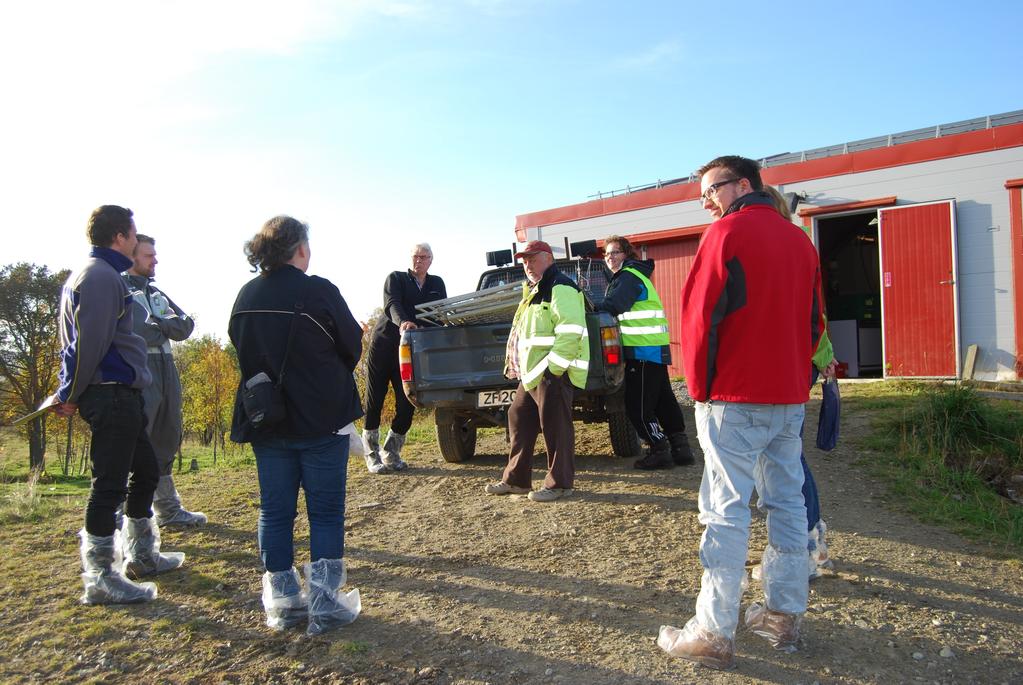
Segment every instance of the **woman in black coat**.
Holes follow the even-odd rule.
[[[270,219],[245,247],[247,259],[261,273],[241,288],[231,314],[228,334],[237,351],[241,377],[234,409],[231,436],[235,442],[250,442],[255,455],[260,487],[258,541],[265,572],[263,578],[263,600],[269,627],[282,629],[308,619],[308,633],[313,634],[353,621],[360,611],[358,589],[345,594],[339,590],[345,581],[344,548],[344,512],[349,437],[338,432],[362,414],[353,371],[361,353],[361,328],[335,285],[326,279],[306,275],[310,257],[308,227],[292,217],[280,216]],[[245,408],[243,394],[248,382],[264,373],[279,387],[285,411],[283,417],[271,423]],[[294,566],[293,532],[299,487],[304,490],[310,529],[310,563],[304,566],[308,594],[302,592],[300,576]]]

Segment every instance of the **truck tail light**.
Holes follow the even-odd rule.
[[[401,380],[404,382],[409,382],[413,380],[413,371],[411,349],[411,345],[403,341],[399,347],[399,361]]]
[[[601,340],[605,364],[608,365],[617,365],[621,363],[622,359],[621,352],[621,343],[618,331],[615,327],[601,327]]]

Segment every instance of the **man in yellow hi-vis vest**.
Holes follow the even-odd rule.
[[[515,398],[508,411],[510,455],[501,480],[486,486],[485,492],[496,495],[528,493],[529,499],[538,502],[550,502],[572,493],[574,477],[574,431],[572,412],[574,388],[585,388],[588,371],[589,349],[585,317],[584,296],[576,284],[556,268],[550,246],[542,241],[531,241],[515,256],[522,259],[527,280],[523,285],[523,297],[517,309],[508,341],[505,370],[506,377],[520,380]],[[531,469],[536,439],[542,430],[547,451],[548,471],[541,490],[531,491]]]
[[[613,235],[604,240],[605,263],[614,274],[608,287],[605,299],[597,308],[615,315],[620,322],[626,367],[625,394],[627,414],[640,437],[648,446],[648,454],[634,463],[636,468],[648,470],[670,468],[674,465],[692,465],[694,457],[685,434],[684,419],[670,382],[667,369],[671,362],[667,320],[662,303],[650,279],[653,269],[652,262],[639,260],[630,242],[624,237]]]

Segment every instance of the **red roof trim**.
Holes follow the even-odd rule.
[[[857,173],[1009,148],[1023,146],[1023,122],[955,135],[851,153],[768,168],[762,172],[763,179],[770,184],[785,184],[853,173]],[[516,219],[516,233],[520,241],[525,239],[526,229],[696,199],[699,195],[699,184],[685,183],[519,215]]]
[[[1023,187],[1023,177],[1018,179],[1011,179],[1006,181],[1004,187],[1007,189],[1019,188]]]
[[[684,237],[697,236],[702,234],[710,225],[709,223],[695,226],[683,227],[640,233],[634,234],[627,236],[630,242],[635,245],[654,243]]]
[[[804,218],[827,214],[849,211],[859,209],[865,209],[895,205],[897,201],[896,195],[879,198],[860,201],[804,208],[798,211],[799,216]]]

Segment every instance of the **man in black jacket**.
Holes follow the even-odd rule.
[[[419,327],[424,323],[416,319],[415,305],[447,298],[445,284],[440,277],[427,274],[433,259],[432,249],[426,242],[414,246],[412,253],[412,267],[406,271],[395,271],[388,275],[384,285],[383,312],[373,331],[367,361],[367,379],[365,425],[363,435],[367,468],[372,474],[403,470],[408,467],[400,455],[408,430],[411,425],[414,407],[404,394],[398,358],[398,351],[401,335],[407,330]],[[379,431],[381,414],[389,383],[393,389],[395,402],[395,415],[385,440],[381,446]]]

